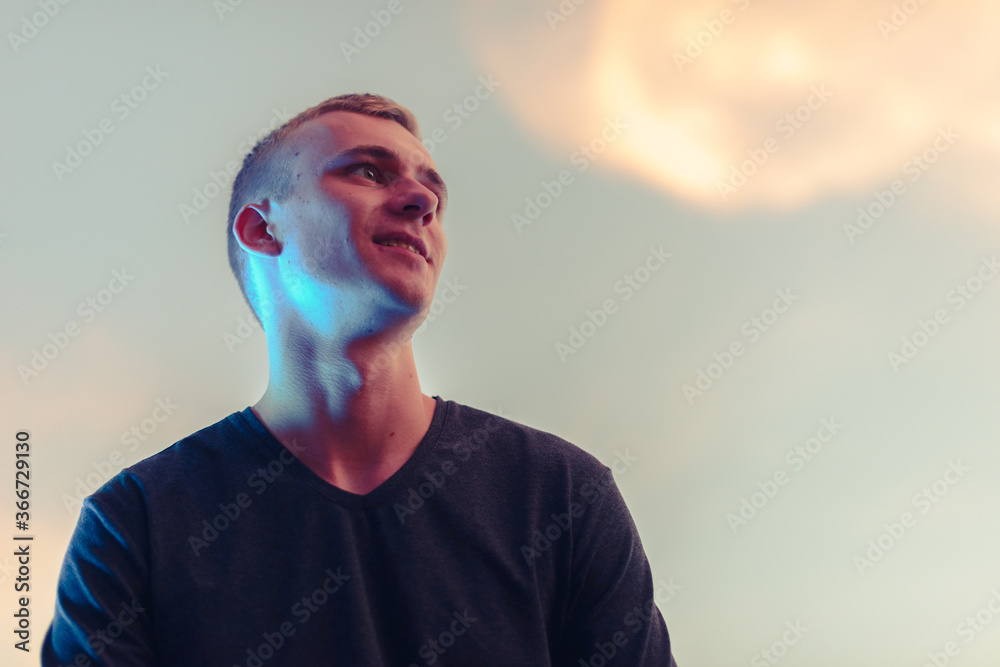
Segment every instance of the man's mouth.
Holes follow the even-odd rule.
[[[372,240],[377,244],[388,247],[394,247],[406,249],[422,257],[427,261],[428,255],[426,247],[423,241],[404,232],[396,231],[387,233],[375,235]]]
[[[407,249],[413,252],[413,253],[420,254],[419,250],[411,244],[405,242],[394,240],[377,242],[380,245],[391,247],[399,247]]]

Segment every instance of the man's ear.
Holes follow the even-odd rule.
[[[267,220],[271,214],[270,203],[266,200],[261,204],[247,204],[239,212],[234,222],[233,232],[238,242],[243,249],[250,253],[275,257],[280,254],[282,247],[281,241],[274,234],[275,225]]]

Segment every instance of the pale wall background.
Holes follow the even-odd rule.
[[[70,2],[64,5],[12,0],[0,7],[2,94],[0,261],[4,317],[0,359],[0,489],[0,603],[3,665],[33,665],[52,613],[57,572],[77,515],[74,498],[131,464],[257,400],[266,379],[265,340],[258,331],[233,343],[248,312],[227,269],[224,232],[229,190],[211,184],[280,113],[293,114],[333,94],[366,90],[386,94],[415,111],[427,136],[441,128],[432,154],[453,195],[445,223],[450,252],[442,277],[465,287],[414,342],[423,391],[496,412],[569,439],[610,465],[621,451],[638,460],[616,478],[638,524],[655,579],[681,587],[662,607],[681,666],[768,664],[758,653],[780,641],[788,622],[809,629],[779,662],[810,667],[920,665],[955,641],[951,665],[987,667],[1000,657],[1000,621],[987,606],[1000,585],[997,507],[1000,287],[989,264],[1000,254],[998,32],[1000,9],[990,2],[745,1],[697,2],[401,2],[392,15],[386,2]],[[31,655],[13,650],[13,440],[19,428],[31,432]],[[557,348],[609,298],[616,308],[578,349],[562,358]],[[572,179],[529,225],[513,221],[564,169]],[[844,425],[808,462],[785,456],[815,435],[824,418]],[[68,173],[52,167],[101,126],[114,128]],[[80,328],[35,376],[19,371],[74,322]],[[607,148],[584,163],[574,153],[610,123]],[[149,67],[162,73],[129,109],[116,100],[141,85]],[[672,254],[662,269],[643,274],[650,246]],[[726,368],[709,366],[736,340],[745,351]],[[781,289],[795,300],[775,321],[767,311]],[[102,293],[117,270],[135,276],[119,294]],[[645,283],[627,299],[618,281],[635,272]],[[914,519],[898,538],[882,534],[907,511]],[[162,424],[150,421],[159,400],[178,406]],[[148,439],[126,444],[121,433],[145,422]],[[922,345],[894,368],[889,353],[904,354],[904,336]],[[487,99],[472,99],[481,77],[498,83]],[[735,522],[744,499],[762,506],[742,524]],[[880,539],[886,552],[869,565],[860,561]],[[87,298],[106,298],[100,313],[77,308]],[[859,206],[876,214],[866,229],[856,227]],[[716,377],[693,395],[700,370]],[[772,322],[754,335],[752,317]]]

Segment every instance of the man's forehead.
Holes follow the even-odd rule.
[[[292,133],[288,142],[297,154],[301,152],[309,153],[319,159],[327,158],[360,145],[380,145],[398,154],[403,161],[412,165],[433,167],[433,160],[421,142],[404,127],[395,121],[348,111],[331,111],[305,122]]]

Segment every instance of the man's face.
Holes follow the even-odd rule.
[[[293,187],[292,192],[283,202],[273,203],[271,220],[277,224],[283,248],[278,260],[282,281],[292,300],[307,310],[318,309],[332,317],[342,316],[341,310],[356,311],[360,303],[375,308],[391,307],[410,314],[429,310],[447,249],[441,218],[446,204],[446,191],[423,144],[396,122],[351,112],[333,111],[303,124],[285,140]],[[393,242],[412,243],[418,251],[386,245]],[[323,320],[324,313],[314,311],[317,320]]]

